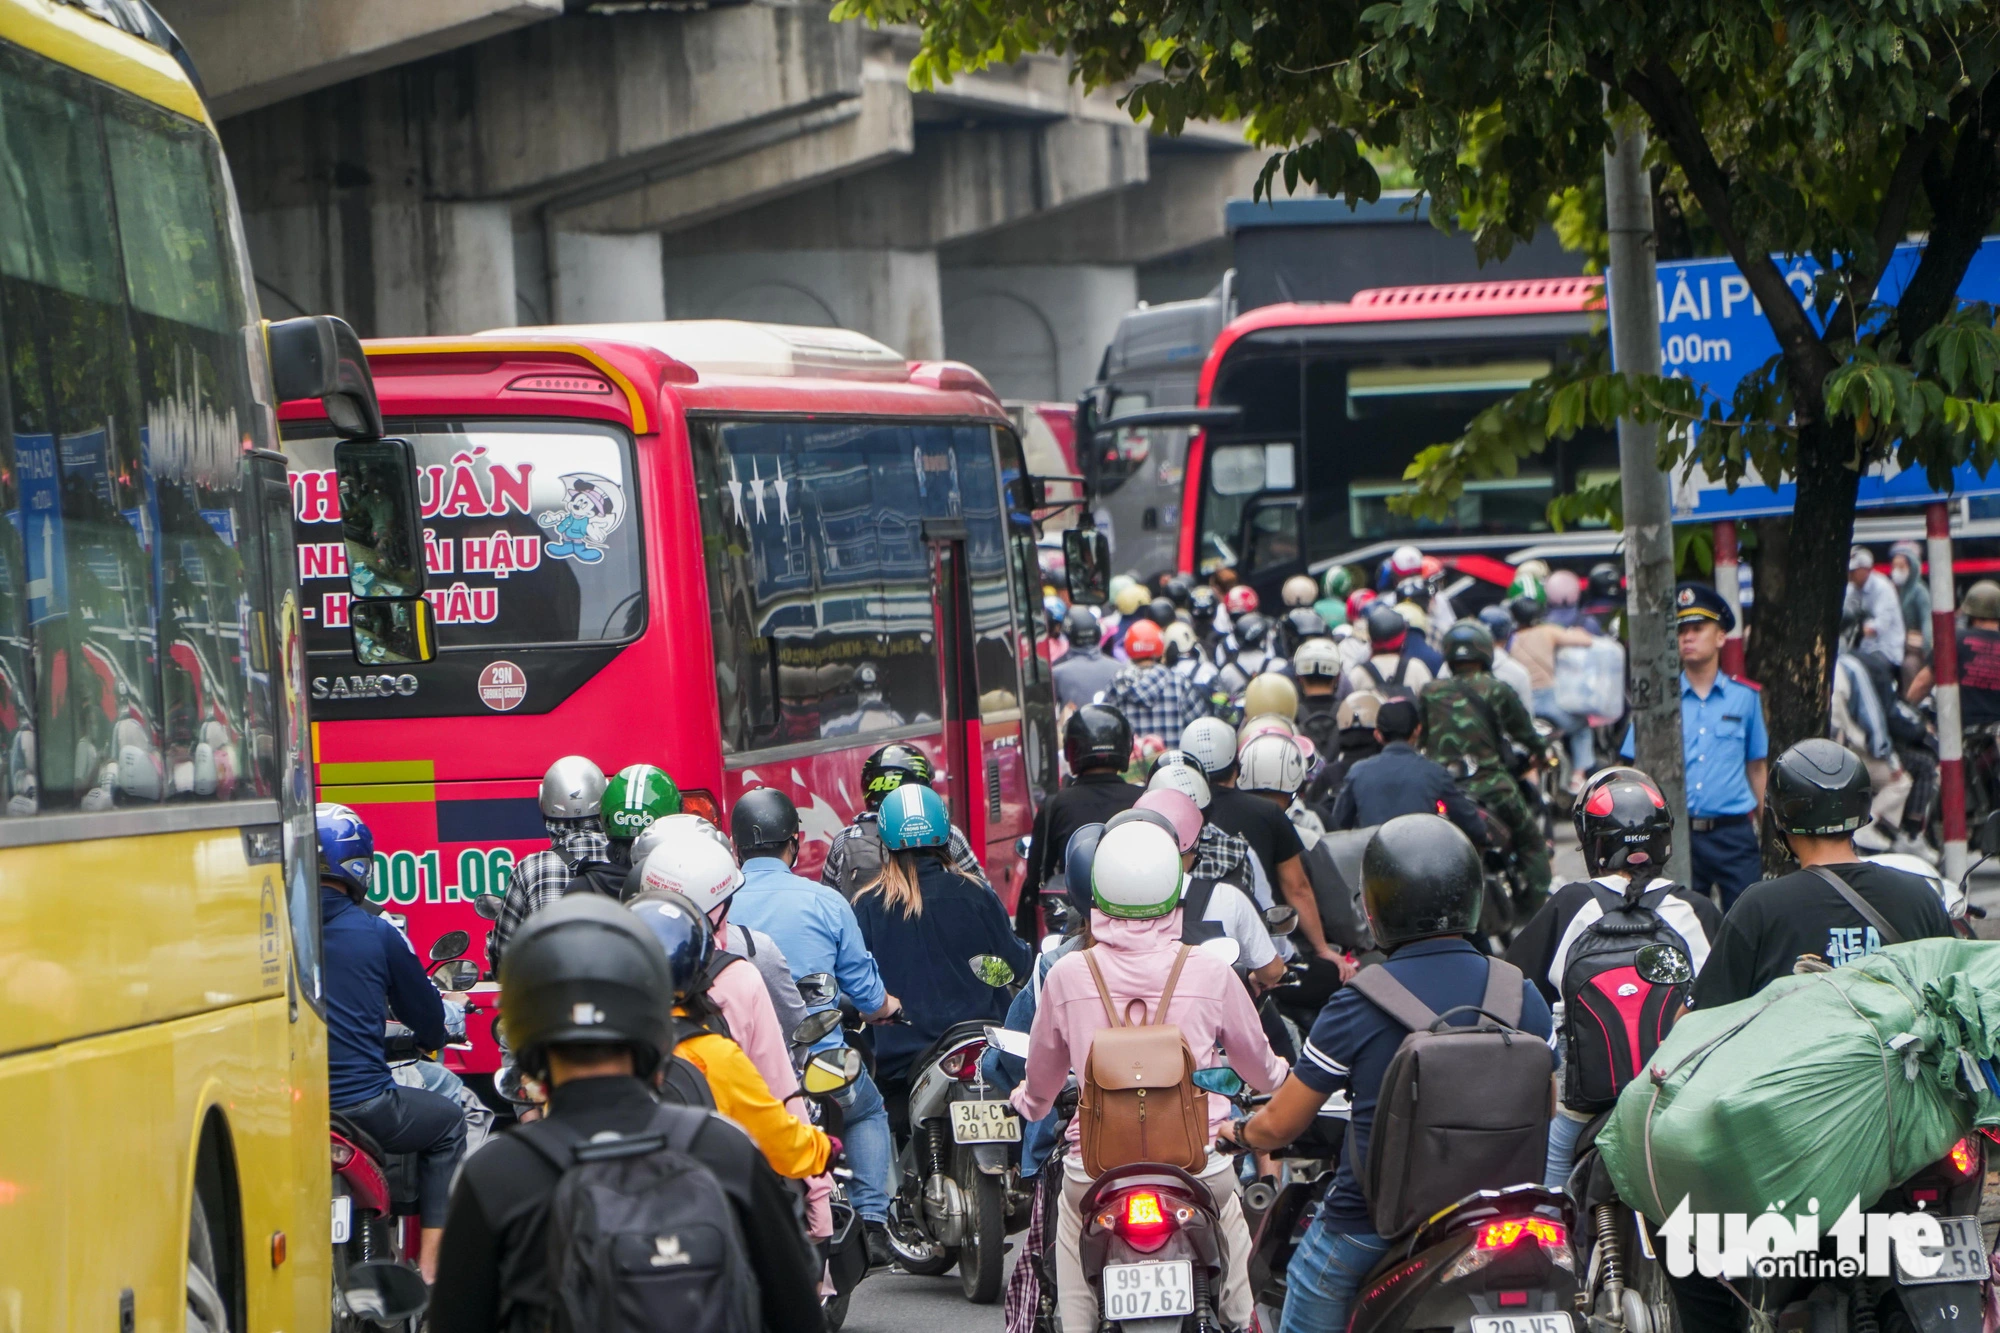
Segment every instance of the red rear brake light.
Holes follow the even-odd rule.
[[[1975,1143],[1970,1138],[1962,1138],[1953,1145],[1948,1154],[1947,1160],[1954,1171],[1962,1179],[1969,1179],[1977,1175],[1980,1169],[1980,1153]]]
[[[681,812],[696,815],[720,827],[721,819],[719,805],[714,796],[704,789],[686,789],[681,792]]]
[[[967,1078],[973,1071],[985,1046],[984,1040],[976,1040],[951,1051],[939,1059],[939,1066],[947,1076],[955,1080]]]
[[[1545,1219],[1529,1217],[1509,1219],[1487,1223],[1481,1227],[1476,1245],[1480,1250],[1497,1250],[1508,1249],[1524,1239],[1533,1239],[1545,1247],[1561,1247],[1566,1245],[1566,1230],[1562,1224]]]
[[[1135,1249],[1145,1253],[1155,1250],[1165,1243],[1175,1229],[1174,1223],[1166,1216],[1161,1197],[1155,1191],[1141,1190],[1126,1196],[1115,1223],[1118,1234]]]

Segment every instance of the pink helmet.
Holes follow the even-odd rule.
[[[1194,849],[1199,837],[1204,818],[1191,798],[1181,791],[1163,787],[1149,790],[1138,799],[1133,808],[1139,810],[1153,811],[1165,817],[1174,827],[1180,851],[1184,854]]]

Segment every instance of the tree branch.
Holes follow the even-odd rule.
[[[1933,214],[1931,230],[1917,267],[1897,306],[1896,325],[1904,346],[1911,347],[1954,308],[1958,287],[2000,205],[2000,158],[1996,158],[1996,128],[2000,128],[2000,80],[1990,80],[1980,98],[1967,100],[1967,111],[1960,124],[1949,172],[1926,172],[1926,189]]]
[[[1836,313],[1844,339],[1855,340],[1861,313],[1872,300],[1901,237],[1905,234],[1910,213],[1924,180],[1949,127],[1943,119],[1929,117],[1921,130],[1907,129],[1904,146],[1887,186],[1874,232],[1874,262],[1871,270],[1857,270],[1847,285],[1847,295],[1842,309]]]

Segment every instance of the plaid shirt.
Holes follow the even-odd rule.
[[[1228,833],[1213,825],[1203,824],[1197,846],[1196,859],[1191,875],[1196,878],[1212,879],[1237,885],[1249,894],[1252,881],[1249,860],[1251,853],[1250,845],[1244,837]]]
[[[1129,667],[1117,673],[1105,694],[1104,702],[1122,713],[1131,725],[1135,737],[1154,735],[1173,743],[1187,724],[1206,715],[1205,691],[1191,680],[1164,666],[1151,665]]]
[[[609,861],[611,845],[595,820],[548,820],[544,822],[551,839],[551,849],[530,854],[514,865],[500,914],[487,940],[488,962],[493,974],[497,975],[505,943],[529,916],[561,897],[573,879],[575,866],[590,861]]]
[[[878,815],[864,812],[855,821],[838,832],[831,841],[820,880],[823,885],[840,890],[853,840],[864,835],[864,824],[872,826],[878,822]],[[984,870],[974,855],[968,839],[958,827],[953,824],[947,850],[948,856],[959,870],[981,884],[989,884]]]

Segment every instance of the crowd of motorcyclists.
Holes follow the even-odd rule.
[[[1695,883],[1665,879],[1674,817],[1645,773],[1602,762],[1624,746],[1619,571],[1523,568],[1505,596],[1475,612],[1441,561],[1405,546],[1368,574],[1341,567],[1286,583],[1275,617],[1234,578],[1115,579],[1103,614],[1050,597],[1051,654],[1066,781],[1038,810],[1011,921],[913,744],[881,746],[860,773],[866,808],[829,847],[817,880],[796,873],[805,846],[797,808],[771,787],[746,792],[723,828],[687,811],[668,772],[642,763],[607,777],[582,755],[555,760],[539,794],[550,846],[518,862],[486,947],[499,987],[504,1093],[519,1124],[468,1155],[459,1099],[390,1080],[380,1036],[392,1016],[433,1051],[445,1042],[448,1008],[396,928],[365,911],[373,842],[351,810],[322,805],[319,816],[333,1109],[420,1165],[421,1254],[432,1330],[839,1327],[842,1209],[869,1268],[920,1266],[923,1171],[908,1107],[929,1060],[969,1024],[991,1025],[974,1067],[1022,1119],[1008,1177],[1023,1184],[1022,1254],[1005,1293],[1009,1331],[1106,1328],[1106,1182],[1142,1167],[1185,1182],[1213,1234],[1214,1281],[1198,1280],[1185,1328],[1345,1331],[1371,1273],[1409,1237],[1386,1213],[1370,1141],[1396,1095],[1410,1011],[1527,1037],[1550,1050],[1539,1105],[1505,1108],[1513,1167],[1467,1166],[1448,1198],[1521,1185],[1564,1191],[1592,1124],[1684,1008],[1729,1004],[1800,968],[1837,967],[1893,942],[1954,932],[1933,882],[1863,857],[1863,851],[1928,851],[1921,740],[1929,681],[1930,621],[1917,551],[1899,543],[1887,577],[1856,547],[1851,614],[1833,679],[1835,733],[1768,760],[1756,691],[1716,665],[1733,613],[1710,588],[1684,584],[1678,603]],[[1964,600],[1967,725],[2000,726],[2000,586],[1981,583]],[[1652,1026],[1587,1023],[1610,968],[1644,945],[1685,962],[1659,971]],[[1291,1178],[1286,1155],[1335,1122],[1303,1211],[1245,1210],[1245,1186]],[[1697,1276],[1673,1286],[1686,1329],[1741,1327],[1742,1299]],[[1767,811],[1801,868],[1768,882],[1754,863],[1758,812]],[[1550,833],[1566,809],[1590,877],[1554,885]],[[1139,1070],[1138,1129],[1114,1072],[1092,1052],[1113,1031]],[[1228,1069],[1235,1083],[1150,1077],[1172,1031],[1194,1072]],[[1267,1229],[1283,1226],[1285,1262],[1252,1280]],[[1191,1141],[1160,1149],[1159,1125],[1192,1108]]]

